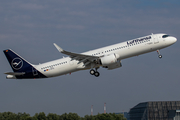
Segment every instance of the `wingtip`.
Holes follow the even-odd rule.
[[[59,52],[63,52],[63,49],[60,47],[55,43],[53,43],[55,47],[56,47]]]

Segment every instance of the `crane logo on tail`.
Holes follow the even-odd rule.
[[[11,65],[13,68],[13,69],[17,70],[21,69],[23,65],[23,61],[19,58],[14,58],[11,63]]]

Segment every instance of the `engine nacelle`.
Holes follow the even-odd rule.
[[[105,56],[100,59],[100,62],[103,67],[108,68],[108,70],[110,70],[121,67],[122,66],[121,61],[117,58],[119,58],[119,55],[115,54],[111,54],[106,56]]]
[[[106,56],[105,56],[100,59],[102,66],[106,66],[116,63],[117,61],[118,56],[115,54],[111,54]]]
[[[107,66],[108,70],[116,69],[117,68],[122,67],[121,61],[119,60],[115,63]]]

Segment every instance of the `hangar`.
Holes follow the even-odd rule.
[[[155,101],[153,102],[145,102],[137,104],[136,106],[130,109],[129,114],[129,118],[127,119],[134,120],[180,120],[180,101]]]

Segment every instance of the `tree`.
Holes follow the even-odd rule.
[[[17,115],[17,119],[20,120],[26,120],[31,118],[30,114],[24,113],[26,112],[22,113],[19,112]]]
[[[40,112],[39,115],[37,112],[34,116],[34,118],[37,118],[37,120],[47,120],[46,116],[44,112]]]
[[[84,120],[126,120],[126,118],[123,118],[125,117],[121,114],[110,113],[108,114],[100,114],[92,116],[90,116],[86,115],[84,118]]]
[[[126,120],[122,114],[109,113],[107,114],[100,114],[92,116],[93,115],[88,116],[90,115],[85,115],[84,118],[79,116],[77,113],[68,113],[70,114],[65,113],[61,115],[57,115],[57,114],[50,113],[46,116],[44,112],[37,113],[32,117],[28,114],[24,112],[25,113],[20,113],[16,114],[11,112],[3,112],[5,113],[0,113],[0,120]]]
[[[59,120],[60,118],[60,116],[56,114],[50,113],[47,115],[47,120]]]
[[[60,120],[80,120],[80,116],[77,115],[77,113],[70,113],[68,114],[66,113],[60,116]]]
[[[1,118],[3,118],[0,120],[17,120],[17,115],[15,113],[9,112],[5,112],[1,114]]]

